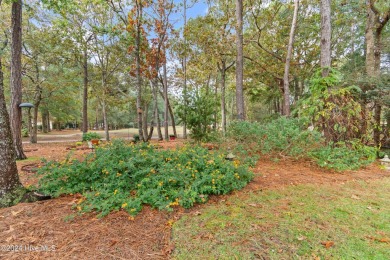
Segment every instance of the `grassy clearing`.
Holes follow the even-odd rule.
[[[281,259],[388,259],[390,248],[390,178],[367,183],[362,181],[348,183],[344,185],[304,185],[288,187],[284,189],[253,192],[249,192],[245,194],[240,193],[216,204],[204,206],[199,216],[187,215],[173,225],[173,238],[176,244],[173,259],[244,259],[260,258]]]

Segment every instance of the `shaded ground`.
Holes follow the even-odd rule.
[[[10,208],[0,209],[0,245],[9,247],[0,249],[0,259],[89,259],[93,257],[97,259],[167,259],[174,247],[171,243],[171,225],[185,210],[181,210],[171,213],[154,210],[147,207],[134,219],[124,212],[116,212],[102,219],[98,219],[92,214],[74,217],[76,211],[71,208],[78,201],[78,194],[45,201],[28,204],[23,203]],[[277,189],[290,185],[295,185],[303,183],[312,183],[317,184],[334,183],[341,184],[349,181],[377,179],[390,176],[390,172],[382,170],[376,164],[362,170],[344,173],[334,173],[320,169],[309,162],[287,159],[275,162],[267,158],[262,158],[254,170],[256,177],[243,191],[235,192],[235,196],[245,196],[246,191],[265,189]],[[36,179],[32,177],[39,158],[43,157],[49,160],[62,160],[69,151],[65,149],[75,143],[56,143],[29,145],[24,146],[29,160],[18,162],[21,180],[25,186],[35,183]],[[167,148],[173,148],[182,143],[180,140],[172,142],[160,142],[159,144]],[[72,156],[79,157],[83,154],[92,151],[80,148],[74,151]],[[203,205],[199,205],[186,213],[195,214]],[[12,245],[21,245],[22,249],[12,250]],[[218,201],[223,197],[212,197],[212,201]],[[39,246],[47,246],[47,251],[42,251]]]

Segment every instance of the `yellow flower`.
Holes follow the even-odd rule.
[[[124,208],[128,205],[127,203],[123,203],[121,207]]]
[[[159,182],[159,186],[163,186],[163,182]]]
[[[122,175],[122,174],[118,172],[116,175],[118,177]]]
[[[118,191],[117,188],[114,192],[114,195],[116,195]]]
[[[133,208],[129,211],[131,212],[135,212],[136,210],[137,209]]]

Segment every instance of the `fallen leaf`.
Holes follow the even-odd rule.
[[[173,244],[169,244],[163,251],[164,256],[165,255],[169,255],[174,251],[175,247],[176,246],[172,243]]]
[[[250,203],[247,205],[258,208],[262,208],[263,206],[260,204],[252,203]]]
[[[372,210],[372,207],[370,206],[368,206],[367,209]]]
[[[23,211],[23,209],[19,211],[11,211],[12,215],[15,216],[16,216]]]
[[[334,246],[334,242],[332,241],[324,241],[320,243],[324,246],[324,247],[329,248],[333,246]]]
[[[381,238],[381,239],[377,241],[385,243],[390,243],[390,239],[387,237],[383,237],[385,238]]]
[[[356,200],[360,200],[360,198],[356,195],[352,195],[351,198]]]
[[[196,216],[203,214],[199,211],[196,211],[192,214]]]
[[[109,246],[111,247],[117,243],[119,241],[115,240],[112,240]]]
[[[296,240],[302,241],[306,239],[306,237],[304,236],[300,236],[296,238],[298,239]]]

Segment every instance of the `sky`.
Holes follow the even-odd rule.
[[[187,1],[187,6],[191,6],[191,8],[187,9],[187,20],[194,18],[198,16],[202,16],[206,14],[208,9],[208,7],[204,0],[197,0],[197,3],[190,3],[194,1],[188,0]],[[180,11],[177,13],[173,14],[171,19],[174,24],[174,28],[178,29],[178,28],[182,27],[184,23],[183,12],[183,8],[181,7]],[[184,2],[182,1],[184,0],[174,0],[175,4],[178,5]]]

